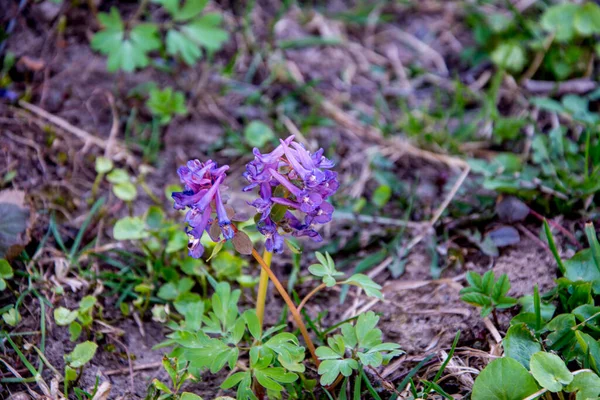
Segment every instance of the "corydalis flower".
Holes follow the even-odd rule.
[[[180,167],[177,171],[181,181],[184,185],[184,191],[171,193],[175,202],[174,208],[180,210],[188,209],[186,216],[186,222],[190,225],[186,232],[189,238],[188,247],[190,257],[198,258],[202,256],[204,249],[201,243],[201,238],[204,232],[209,230],[213,223],[218,223],[222,234],[226,240],[232,239],[234,235],[233,229],[222,199],[220,190],[224,188],[223,183],[226,177],[226,172],[229,168],[227,165],[220,167],[210,159],[204,163],[197,160],[191,160],[184,166]],[[213,212],[216,212],[217,220],[211,218]],[[212,239],[218,242],[220,236]]]
[[[283,248],[283,239],[278,228],[283,232],[296,236],[306,236],[316,241],[322,241],[321,237],[315,229],[315,224],[324,224],[331,220],[334,207],[325,200],[336,192],[339,186],[336,173],[328,170],[335,165],[332,161],[323,156],[324,150],[320,149],[312,154],[299,143],[293,141],[294,135],[284,140],[270,153],[262,154],[256,147],[253,151],[255,158],[246,165],[245,177],[249,183],[243,190],[248,191],[258,186],[260,198],[249,203],[261,214],[258,226],[259,231],[266,237],[266,247],[268,251],[280,252]],[[275,223],[272,216],[275,206],[284,207],[285,211],[283,218],[278,218]]]

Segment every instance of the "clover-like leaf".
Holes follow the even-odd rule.
[[[540,20],[541,25],[545,30],[555,33],[555,39],[560,42],[569,42],[575,36],[575,16],[580,6],[576,3],[565,2],[560,4],[556,4],[546,9]]]
[[[322,278],[323,282],[328,287],[332,287],[337,283],[335,278],[343,275],[344,274],[336,270],[334,261],[328,253],[324,255],[318,252],[314,253],[320,263],[309,266],[309,272],[314,275]]]
[[[69,365],[73,368],[79,368],[83,366],[89,362],[94,356],[98,347],[97,344],[89,341],[87,341],[77,345],[71,353],[67,355],[65,355],[65,359]]]
[[[341,374],[346,377],[351,375],[353,371],[358,369],[358,363],[355,359],[347,358],[345,359],[327,359],[322,361],[318,369],[318,372],[321,376],[320,381],[321,385],[325,386],[329,385],[334,382],[341,372]]]
[[[18,312],[16,308],[11,308],[3,314],[2,313],[2,317],[5,323],[13,327],[14,327],[18,324],[21,319],[20,313]]]
[[[72,311],[64,307],[59,307],[54,310],[54,318],[57,325],[61,326],[65,326],[70,324],[78,317],[78,312],[75,310]]]
[[[227,32],[220,28],[222,21],[222,16],[217,13],[207,13],[184,24],[176,26],[168,31],[166,37],[166,45],[167,53],[173,56],[180,57],[187,65],[193,65],[202,55],[202,48],[209,52],[215,51],[219,49],[229,36]]]
[[[165,89],[161,90],[155,87],[150,90],[149,94],[149,98],[146,105],[152,114],[158,118],[161,124],[165,125],[169,123],[175,115],[185,115],[188,111],[185,103],[186,101],[184,93],[179,91],[175,91],[172,87],[166,87]]]
[[[143,219],[139,217],[125,217],[117,221],[113,229],[113,235],[116,240],[137,240],[146,238],[149,236],[149,232],[146,229],[145,223]]]
[[[138,68],[143,68],[149,64],[148,53],[161,47],[161,42],[158,36],[158,28],[155,24],[145,23],[135,25],[130,31],[125,31],[125,25],[118,10],[114,7],[112,7],[109,14],[105,13],[99,13],[98,17],[103,29],[95,34],[91,41],[91,47],[95,50],[103,54],[108,56],[107,65],[108,71],[113,72],[119,69],[127,72],[131,72]]]

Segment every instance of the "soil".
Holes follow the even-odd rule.
[[[68,5],[54,6],[51,0],[30,3],[16,17],[15,29],[8,39],[8,48],[18,60],[26,56],[43,62],[44,68],[35,72],[20,64],[14,78],[14,90],[30,93],[32,103],[97,137],[107,139],[113,126],[110,93],[122,94],[114,99],[122,128],[133,106],[145,113],[138,99],[124,96],[138,85],[155,80],[162,86],[184,83],[191,98],[190,116],[175,119],[163,133],[161,150],[155,167],[146,178],[155,195],[163,194],[165,185],[177,182],[176,168],[190,158],[209,158],[231,164],[232,174],[239,174],[249,157],[224,146],[227,129],[240,132],[246,118],[275,119],[274,111],[246,105],[244,97],[228,90],[225,94],[218,74],[204,63],[174,76],[145,70],[134,74],[106,73],[105,59],[90,49],[87,39],[94,29],[86,12]],[[420,281],[431,281],[429,251],[418,245],[409,255],[403,276],[394,280],[385,271],[374,278],[385,287],[386,302],[373,305],[372,310],[380,313],[385,340],[400,343],[407,356],[386,378],[392,382],[399,380],[422,358],[448,350],[457,331],[461,331],[460,346],[487,349],[492,339],[476,309],[461,302],[458,295],[465,271],[507,273],[512,283],[511,296],[529,295],[535,282],[543,292],[556,278],[556,266],[549,252],[526,237],[518,245],[503,249],[495,261],[483,256],[468,257],[465,266],[445,269],[440,280],[421,285]],[[393,32],[398,26],[429,44],[464,81],[472,80],[473,71],[461,67],[444,31],[453,32],[460,46],[467,46],[471,40],[458,26],[451,1],[448,5],[418,7],[409,14],[402,12],[373,38],[361,28],[325,21],[320,13],[307,15],[295,9],[285,14],[274,27],[274,41],[295,39],[328,31],[346,37],[351,45],[339,48],[323,46],[285,51],[285,58],[297,67],[297,80],[316,81],[315,88],[340,103],[355,106],[347,112],[357,119],[362,114],[373,116],[381,88],[398,89],[397,76],[392,72],[385,54],[395,53],[404,66],[422,60],[421,67],[444,73],[439,59],[415,52]],[[50,211],[55,210],[60,233],[73,238],[90,208],[86,199],[95,178],[93,159],[106,149],[87,143],[14,105],[0,104],[0,172],[17,171],[11,186],[26,191],[33,207],[40,215],[32,231],[33,249],[47,231]],[[146,315],[141,327],[130,319],[118,320],[114,326],[123,332],[106,332],[98,340],[102,348],[82,376],[82,387],[92,388],[97,377],[112,384],[110,398],[143,398],[152,379],[167,380],[166,372],[155,365],[161,361],[164,351],[151,348],[164,339],[165,329]],[[344,196],[349,194],[364,170],[370,145],[357,140],[349,130],[333,123],[311,129],[309,140],[326,148],[336,148]],[[445,185],[454,172],[420,159],[394,154],[394,171],[398,179],[420,181],[421,202],[411,217],[425,221],[442,201]],[[342,245],[359,236],[362,256],[375,250],[373,244],[383,237],[393,237],[398,228],[358,225],[335,221],[322,233],[327,242],[336,238]],[[245,90],[258,91],[258,85],[270,72],[262,64],[254,77],[242,82],[252,62],[236,30],[233,40],[216,56],[215,65],[222,66],[238,51],[234,77]],[[74,348],[66,328],[55,326],[49,316],[46,357],[59,371],[64,368],[63,355]],[[351,298],[340,306],[337,292],[319,294],[307,309],[313,315],[328,310],[326,322],[343,316],[355,299]],[[250,18],[263,21],[255,31],[257,40],[268,39],[267,22],[273,19],[269,2],[259,1]],[[203,381],[188,388],[208,400],[216,394],[220,378],[207,374]],[[280,100],[294,88],[290,83],[277,82],[264,91],[267,99]],[[269,297],[266,322],[278,321],[282,303],[276,295]],[[92,234],[83,240],[92,240],[100,228],[102,243],[110,242],[112,226],[91,226]],[[426,85],[410,99],[415,107],[432,95],[433,88]],[[57,33],[56,7],[67,15],[68,25],[62,36]],[[25,330],[39,327],[39,312],[32,312],[19,327]],[[284,279],[290,269],[289,259],[275,262],[275,272]],[[140,166],[141,150],[133,145],[133,161],[119,160],[133,169]],[[87,287],[77,293],[66,291],[64,304],[75,305]],[[22,385],[0,387],[0,398],[23,389]],[[224,9],[231,30],[238,29],[235,12]],[[499,315],[499,331],[506,330],[511,310]],[[126,215],[127,208],[117,204],[110,209],[111,216]],[[350,7],[343,1],[329,3],[330,10],[343,11]],[[405,210],[385,209],[385,217],[402,218]],[[357,197],[370,195],[374,187],[363,182]],[[129,374],[126,352],[130,352],[134,368],[152,366]],[[46,277],[55,274],[54,259],[43,265]],[[309,98],[300,111],[307,113],[317,108]],[[235,204],[244,204],[246,197],[235,194],[230,201]],[[143,197],[134,210],[142,212],[149,202]],[[348,272],[356,264],[355,255],[349,253]],[[296,289],[303,296],[311,289],[304,283]],[[101,11],[107,11],[115,1],[102,1]],[[33,311],[38,304],[27,298],[26,306]],[[131,14],[132,4],[123,4],[122,12]],[[392,108],[393,117],[402,114],[398,107]],[[307,254],[317,245],[307,243]],[[378,74],[371,65],[386,71]],[[373,44],[367,50],[365,40]]]

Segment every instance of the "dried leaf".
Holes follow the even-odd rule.
[[[496,212],[500,220],[511,223],[516,222],[522,221],[526,218],[530,211],[529,207],[519,199],[513,196],[506,196],[508,197],[503,197],[497,202],[496,207]]]
[[[32,224],[32,219],[28,208],[25,203],[25,192],[17,190],[5,190],[0,192],[0,258],[12,259],[18,255],[29,241],[29,230]]]
[[[520,242],[520,236],[518,230],[513,227],[509,226],[503,226],[487,233],[486,236],[488,238],[493,242],[496,247],[504,247],[516,244]]]
[[[232,243],[234,247],[239,253],[243,254],[248,255],[252,254],[253,244],[250,238],[245,232],[241,231],[237,231],[233,239],[232,238]]]

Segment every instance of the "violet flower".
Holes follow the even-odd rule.
[[[186,231],[189,237],[188,250],[190,257],[200,258],[204,251],[201,241],[203,233],[208,232],[212,223],[218,223],[225,240],[233,239],[234,232],[223,203],[220,190],[225,188],[222,185],[226,177],[226,172],[230,166],[219,167],[211,159],[203,163],[198,160],[189,160],[186,165],[179,168],[178,173],[181,181],[184,185],[184,191],[171,193],[175,202],[174,208],[180,210],[189,209],[186,215],[186,221],[190,227]],[[216,212],[216,220],[211,218],[212,212]]]
[[[256,147],[253,151],[255,158],[247,164],[244,176],[250,184],[242,190],[247,191],[259,186],[259,198],[249,203],[261,214],[257,229],[266,237],[266,247],[268,251],[280,252],[283,248],[282,232],[296,237],[306,236],[315,241],[322,241],[321,237],[315,229],[316,225],[330,222],[335,208],[325,200],[335,193],[339,186],[336,173],[328,170],[335,165],[332,161],[323,156],[324,150],[320,149],[312,154],[301,144],[293,141],[294,135],[280,141],[280,145],[271,152],[262,154]],[[283,219],[274,222],[270,215],[276,205],[286,209]]]

